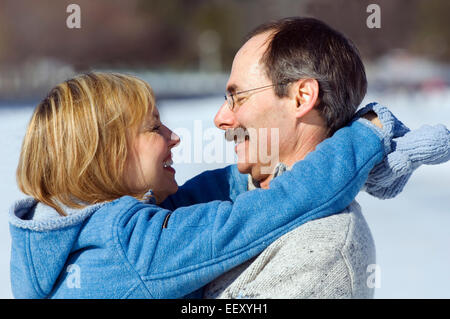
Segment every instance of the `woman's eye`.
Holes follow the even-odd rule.
[[[156,126],[147,126],[144,130],[144,132],[148,132],[151,133],[155,132],[159,132],[160,128],[160,126],[158,125]]]

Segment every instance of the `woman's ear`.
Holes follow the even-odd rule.
[[[319,100],[319,85],[316,79],[310,78],[305,79],[301,79],[294,83],[293,87],[294,89],[294,94],[296,102],[296,108],[295,113],[297,118],[301,118],[310,111],[318,104]]]

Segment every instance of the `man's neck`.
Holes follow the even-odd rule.
[[[305,158],[308,153],[315,150],[316,146],[320,143],[327,138],[327,131],[322,127],[311,126],[305,129],[298,135],[297,142],[294,148],[287,154],[283,156],[280,156],[280,162],[284,164],[289,167],[293,166],[296,162]],[[264,179],[258,182],[261,188],[268,189],[270,181],[273,179],[273,173]]]

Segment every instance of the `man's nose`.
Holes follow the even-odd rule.
[[[235,124],[235,116],[234,112],[232,112],[228,106],[226,100],[222,105],[219,110],[215,116],[214,121],[215,124],[219,129],[226,130],[233,127]]]

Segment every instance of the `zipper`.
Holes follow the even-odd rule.
[[[165,228],[167,228],[168,221],[170,217],[171,213],[168,213],[165,218],[162,226],[163,230]]]

